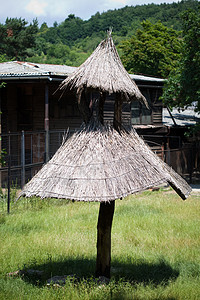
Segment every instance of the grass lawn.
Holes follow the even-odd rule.
[[[122,200],[117,200],[112,230],[112,257],[111,280],[109,284],[99,284],[92,278],[95,270],[96,250],[96,232],[99,204],[95,203],[70,202],[57,200],[21,199],[16,205],[12,203],[10,215],[0,213],[0,299],[82,299],[185,299],[189,300],[200,299],[200,195],[192,195],[184,202],[172,191],[160,191],[152,192],[148,191],[136,195],[130,196]],[[47,278],[57,275],[71,275],[79,276],[78,282],[67,279],[65,286],[46,286]],[[43,271],[42,277],[32,276],[10,276],[6,274],[23,269],[34,269]]]

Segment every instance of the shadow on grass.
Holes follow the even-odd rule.
[[[112,276],[113,274],[116,279],[116,280],[120,280],[120,278],[124,278],[124,279],[134,283],[151,284],[149,283],[156,285],[162,284],[163,285],[167,285],[169,281],[174,280],[174,282],[179,275],[179,271],[177,269],[173,269],[165,260],[161,259],[158,262],[154,263],[149,263],[144,260],[137,260],[133,263],[118,263],[117,261],[113,262],[113,264],[111,270]]]
[[[169,281],[175,280],[179,275],[179,271],[174,269],[168,264],[162,258],[159,262],[152,264],[144,261],[128,262],[121,263],[117,261],[113,260],[111,270],[111,279],[117,282],[122,280],[134,284],[141,283],[145,285],[150,284],[157,285],[161,284],[163,285],[167,285]],[[39,279],[36,275],[32,276],[24,276],[24,280],[28,281],[33,284],[44,285],[48,279],[54,276],[74,275],[75,276],[82,280],[94,278],[95,266],[95,259],[90,259],[78,257],[78,258],[61,259],[58,261],[52,261],[50,258],[46,263],[42,264],[33,263],[26,267],[27,269],[31,269],[43,271],[43,274]]]

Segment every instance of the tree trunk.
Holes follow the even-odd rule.
[[[101,203],[100,205],[98,221],[97,230],[97,250],[96,271],[96,277],[103,276],[110,278],[111,253],[111,232],[113,216],[114,215],[115,201],[111,201],[110,203]]]

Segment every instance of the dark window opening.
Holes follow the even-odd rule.
[[[17,106],[18,110],[17,112],[18,126],[18,130],[21,131],[22,130],[29,131],[33,130],[33,92],[32,87],[27,87],[23,88],[18,88],[17,93]]]
[[[138,101],[133,101],[131,104],[131,123],[134,124],[152,124],[152,112],[151,103],[151,99],[150,95],[149,90],[144,90],[142,92],[148,103],[149,107],[148,109],[145,105]]]

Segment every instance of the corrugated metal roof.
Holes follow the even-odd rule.
[[[0,63],[0,79],[8,78],[25,77],[49,76],[66,76],[70,74],[76,70],[76,67],[69,66],[65,65],[43,64],[27,62],[15,61],[10,61],[8,62]],[[148,81],[153,82],[160,83],[164,82],[164,79],[140,75],[138,75],[130,74],[131,78],[138,81]]]
[[[64,65],[41,64],[35,63],[25,62],[15,61],[10,61],[12,62],[8,62],[0,63],[0,77],[7,77],[36,76],[53,75],[62,76],[66,76],[71,73],[77,68]]]
[[[164,83],[165,79],[164,79],[153,77],[142,75],[130,74],[130,77],[135,80],[140,81],[150,81],[160,83]]]

